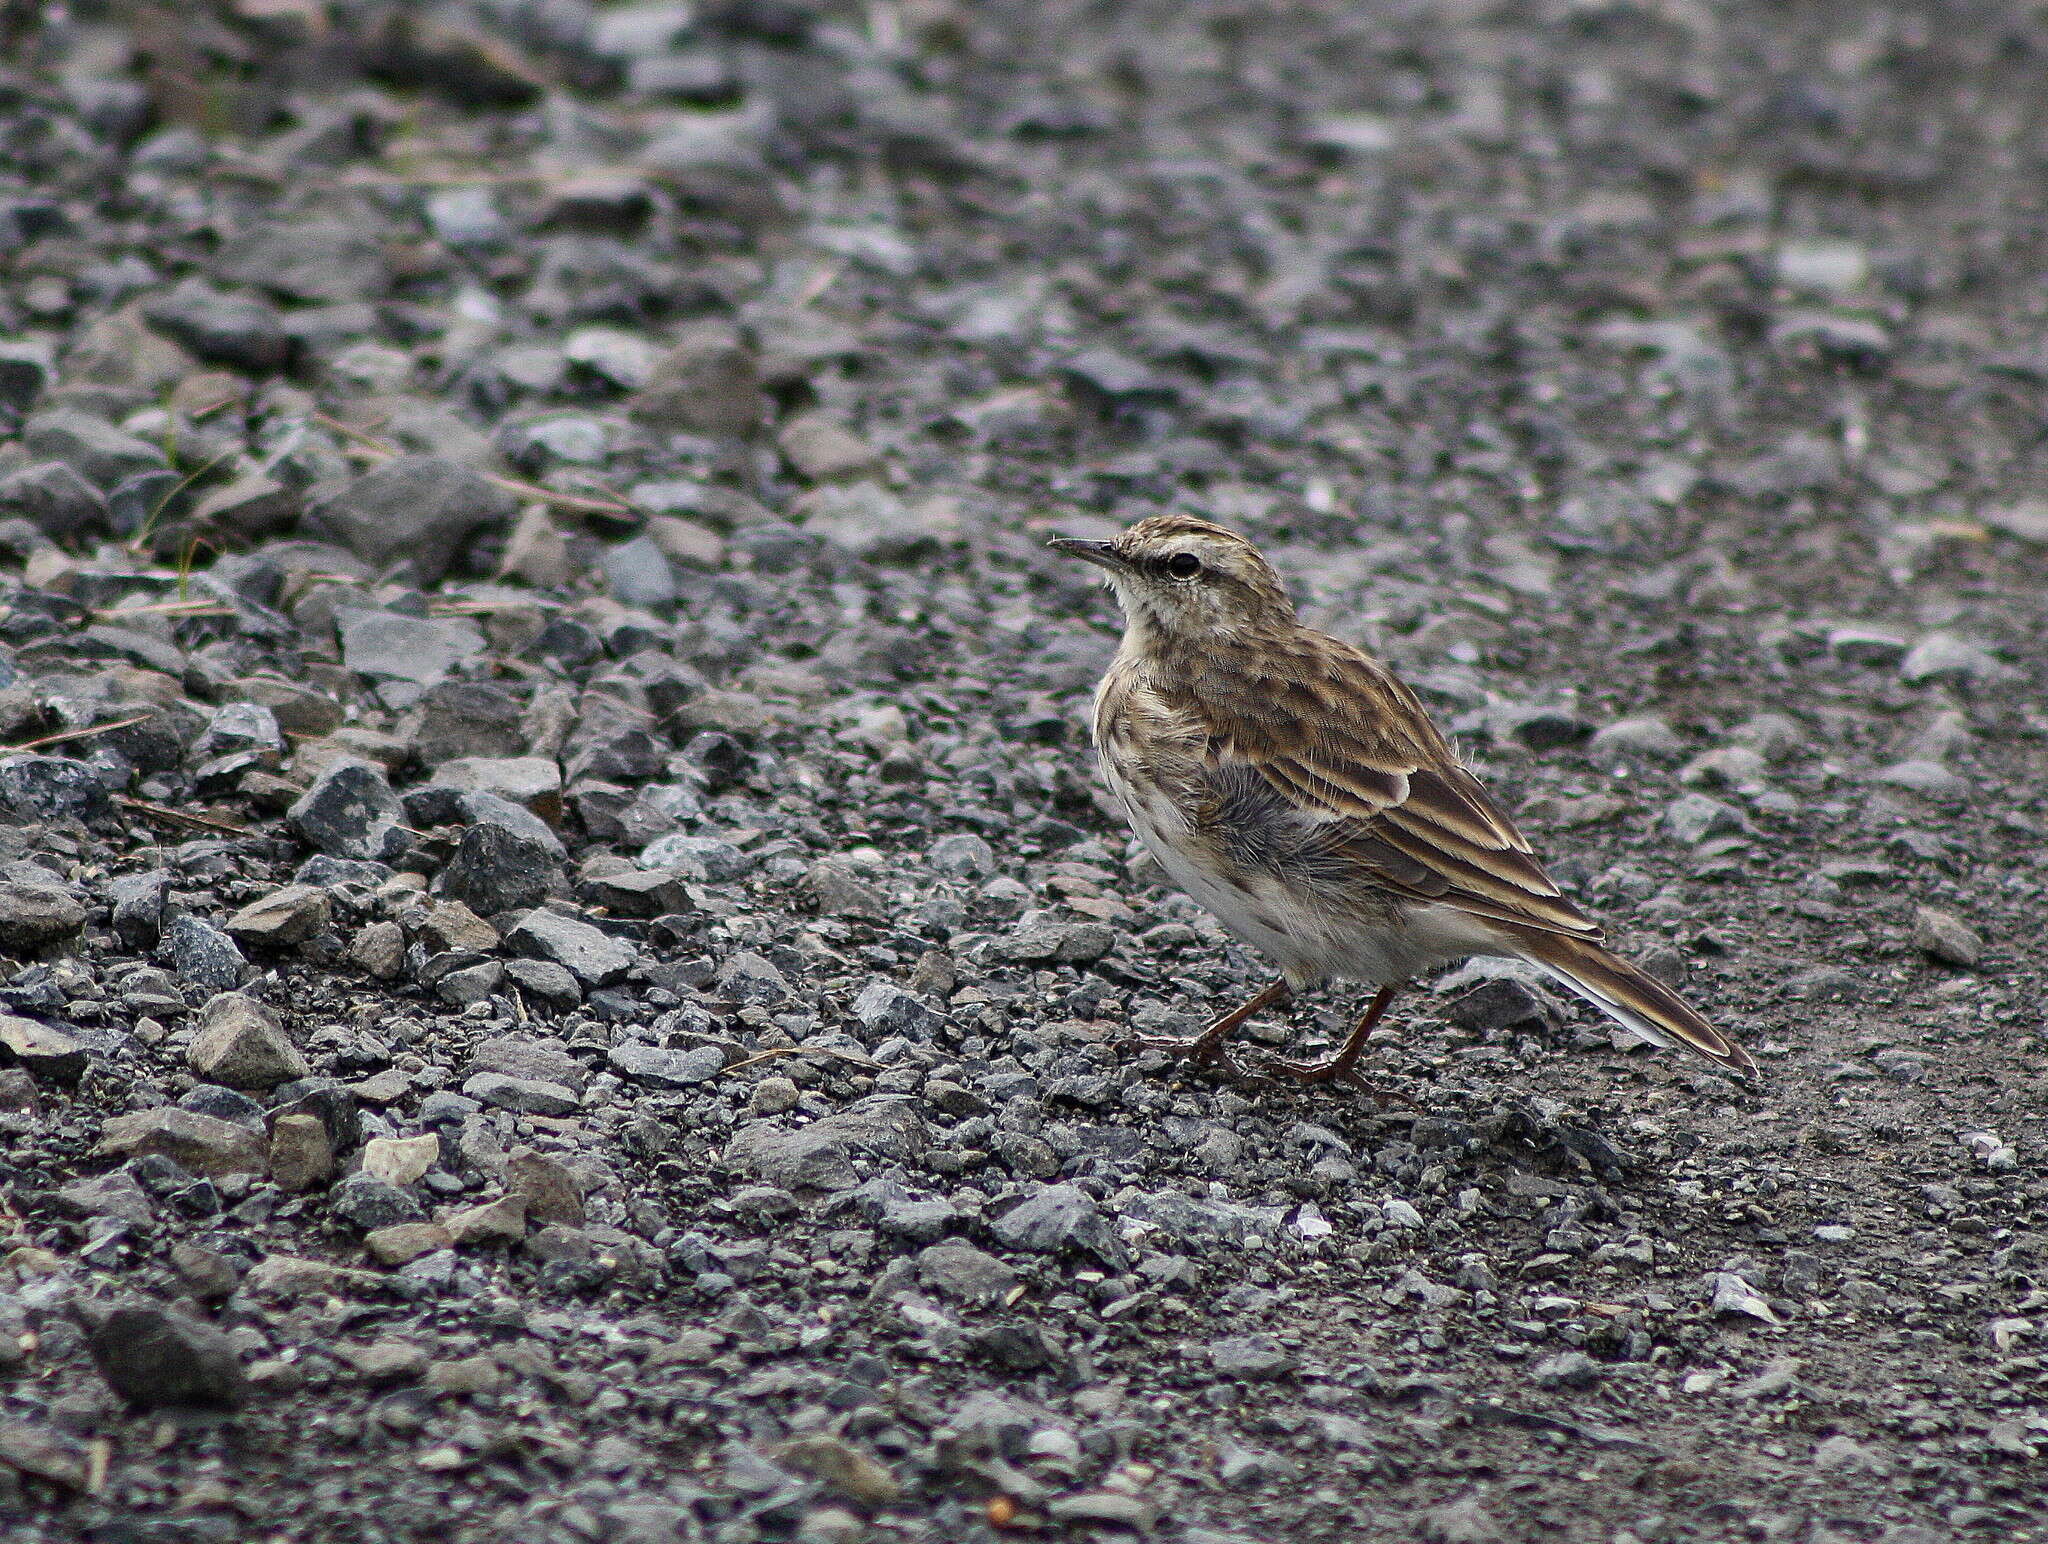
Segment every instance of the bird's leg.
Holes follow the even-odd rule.
[[[1141,1049],[1158,1051],[1198,1064],[1217,1062],[1235,1071],[1223,1043],[1251,1017],[1287,995],[1288,987],[1284,978],[1275,981],[1237,1008],[1219,1017],[1192,1038],[1138,1036],[1135,1042]]]
[[[1381,987],[1335,1057],[1319,1062],[1305,1062],[1275,1059],[1268,1064],[1274,1070],[1286,1073],[1308,1084],[1348,1079],[1376,1094],[1354,1071],[1355,1065],[1362,1057],[1368,1038],[1393,1001],[1402,983],[1396,983]]]

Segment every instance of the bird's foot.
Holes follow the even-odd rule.
[[[1299,1061],[1282,1058],[1271,1058],[1262,1065],[1266,1071],[1287,1076],[1305,1084],[1345,1083],[1384,1104],[1392,1102],[1421,1113],[1422,1107],[1407,1096],[1376,1086],[1356,1070],[1356,1058],[1340,1054],[1321,1061]]]
[[[1127,1043],[1139,1051],[1154,1051],[1194,1066],[1216,1066],[1233,1076],[1242,1077],[1243,1071],[1226,1047],[1223,1037],[1204,1032],[1190,1037],[1134,1035]]]

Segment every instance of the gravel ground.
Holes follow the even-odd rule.
[[[2048,1539],[2042,904],[2048,777],[2042,14],[2032,5],[1302,4],[463,0],[12,8],[0,97],[0,1534],[16,1540],[929,1541],[1744,1540],[1852,1544]],[[1265,543],[1316,622],[1368,642],[1407,673],[1617,940],[1758,1051],[1753,1086],[1642,1047],[1512,971],[1466,967],[1414,995],[1373,1047],[1382,1079],[1421,1107],[1184,1071],[1120,1045],[1130,1030],[1189,1030],[1260,982],[1262,969],[1140,859],[1095,787],[1085,700],[1115,637],[1108,598],[1040,544],[1176,508]],[[1311,1054],[1341,1035],[1354,999],[1325,993],[1253,1037]]]

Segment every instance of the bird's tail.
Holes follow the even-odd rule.
[[[1512,930],[1521,955],[1649,1043],[1665,1047],[1682,1045],[1724,1068],[1747,1075],[1756,1073],[1756,1064],[1748,1052],[1710,1024],[1669,987],[1595,942],[1532,929]]]

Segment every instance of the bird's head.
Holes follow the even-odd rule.
[[[1237,636],[1260,627],[1293,622],[1294,607],[1274,570],[1250,542],[1223,527],[1185,516],[1169,515],[1148,518],[1109,541],[1056,537],[1048,545],[1103,568],[1131,626],[1155,629],[1170,638],[1190,641]]]

